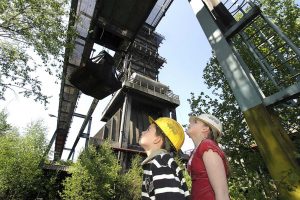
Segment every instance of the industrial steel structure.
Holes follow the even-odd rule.
[[[73,146],[70,150],[69,159],[73,154],[79,139],[83,137],[100,146],[104,139],[109,139],[117,152],[122,165],[126,168],[131,155],[137,153],[144,153],[138,144],[139,135],[148,125],[148,114],[154,117],[167,116],[176,118],[176,108],[179,104],[179,98],[165,85],[158,81],[159,70],[166,61],[158,53],[159,46],[164,38],[154,30],[171,4],[173,0],[124,0],[120,1],[112,0],[73,0],[71,6],[76,15],[70,15],[70,26],[75,25],[78,34],[75,40],[75,49],[71,52],[66,52],[61,87],[57,126],[49,147],[55,142],[55,159],[60,159],[63,152],[70,127],[74,116],[84,117],[84,121]],[[295,156],[295,147],[281,126],[280,121],[271,110],[276,106],[284,103],[289,106],[299,106],[300,86],[300,50],[272,21],[261,12],[258,4],[250,1],[225,1],[212,9],[199,0],[187,0],[191,5],[202,28],[213,50],[248,124],[273,179],[293,187],[291,191],[282,184],[277,184],[282,199],[300,199],[300,168]],[[114,67],[118,72],[114,78],[121,82],[118,90],[114,91],[106,85],[101,86],[101,90],[114,94],[103,112],[101,120],[107,123],[92,139],[84,130],[87,124],[91,124],[91,116],[102,96],[94,99],[88,112],[84,115],[75,113],[77,100],[81,92],[69,81],[78,69],[88,70],[91,60],[94,44],[103,46],[116,52],[113,57]],[[242,44],[249,52],[256,68],[252,69],[237,47],[237,43]],[[269,87],[259,86],[263,82],[267,82]],[[288,172],[294,176],[287,176]],[[260,73],[251,73],[256,70]],[[91,73],[86,77],[95,75]]]
[[[113,98],[108,105],[103,114],[102,120],[108,122],[91,141],[100,143],[104,139],[111,139],[114,148],[120,150],[120,152],[128,151],[135,152],[137,147],[141,151],[138,146],[137,143],[140,132],[144,129],[147,124],[146,118],[149,114],[155,117],[164,116],[169,116],[176,117],[175,109],[179,104],[179,97],[173,94],[171,90],[166,86],[158,82],[158,74],[165,61],[158,53],[158,49],[164,37],[154,31],[156,27],[173,1],[169,0],[160,0],[132,1],[128,0],[122,1],[111,1],[107,0],[97,1],[73,0],[71,6],[72,10],[77,12],[75,16],[70,15],[70,26],[74,25],[79,35],[75,38],[75,49],[71,52],[66,52],[65,61],[62,79],[58,115],[57,128],[49,145],[49,149],[55,141],[54,160],[60,159],[64,150],[70,151],[68,158],[69,160],[74,153],[77,144],[80,138],[89,139],[90,131],[91,117],[99,101],[102,97],[97,96],[92,103],[89,110],[85,115],[81,114],[75,113],[76,105],[81,92],[74,84],[76,82],[70,82],[75,73],[80,77],[86,76],[87,78],[92,77],[87,72],[78,70],[83,69],[87,69],[90,62],[95,44],[108,48],[115,51],[113,59],[116,69],[123,74],[121,88],[113,94]],[[84,121],[79,131],[76,139],[71,149],[66,149],[65,145],[73,117],[84,117]],[[85,127],[89,123],[88,133],[84,133]],[[101,89],[105,90],[105,84]],[[116,146],[114,142],[118,143]]]

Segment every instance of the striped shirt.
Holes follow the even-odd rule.
[[[190,195],[182,171],[173,158],[167,152],[163,150],[158,150],[160,151],[154,153],[154,155],[150,155],[147,159],[143,161],[142,165],[143,169],[142,199],[143,200],[170,200],[168,199],[177,200],[186,200],[190,198]]]

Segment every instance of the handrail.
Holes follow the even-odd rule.
[[[168,96],[169,98],[174,99],[179,101],[179,96],[175,94],[170,90],[165,90],[165,88],[160,88],[153,85],[151,85],[147,83],[140,80],[134,79],[129,79],[128,82],[133,83],[131,84],[137,85],[146,89],[148,89],[161,94],[164,95]]]

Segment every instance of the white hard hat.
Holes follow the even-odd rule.
[[[191,115],[190,120],[200,120],[202,121],[212,128],[213,131],[217,131],[218,135],[218,136],[222,136],[223,135],[222,128],[222,124],[220,120],[214,116],[210,114],[202,114],[198,116],[192,116]]]

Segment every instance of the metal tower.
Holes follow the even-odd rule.
[[[165,59],[158,55],[158,47],[164,38],[153,30],[154,28],[145,24],[139,32],[123,62],[122,68],[126,75],[123,81],[122,87],[113,97],[103,112],[101,119],[107,123],[91,140],[97,144],[101,144],[103,140],[111,140],[114,150],[118,152],[119,159],[124,169],[128,167],[129,161],[132,155],[136,153],[144,154],[143,149],[139,146],[138,142],[141,132],[147,129],[149,123],[148,116],[152,116],[156,118],[163,116],[171,117],[176,119],[176,113],[175,109],[179,104],[179,97],[173,94],[169,87],[157,81],[159,70],[165,62]],[[119,57],[118,53],[115,58]]]
[[[217,6],[213,8],[199,0],[189,0],[192,8],[213,50],[240,107],[244,115],[251,132],[254,137],[271,175],[277,184],[282,199],[300,199],[300,168],[295,156],[296,150],[292,142],[281,125],[279,118],[272,111],[275,105],[284,104],[290,106],[294,105],[299,107],[300,83],[300,52],[298,47],[292,43],[276,25],[261,12],[259,6],[249,1],[236,1],[231,2],[227,1],[222,4],[214,0],[210,1]],[[255,62],[255,68],[250,68],[248,62],[249,58],[243,57],[243,52],[235,47],[237,43],[242,44],[252,55],[250,62]],[[258,86],[267,83],[268,87]]]
[[[77,144],[80,138],[85,138],[88,143],[93,113],[99,101],[106,96],[113,94],[112,99],[103,113],[102,120],[108,122],[90,142],[100,143],[104,139],[110,139],[116,151],[120,151],[119,156],[125,167],[127,163],[126,158],[128,152],[143,153],[137,145],[140,132],[148,126],[147,115],[155,117],[166,116],[176,117],[175,109],[179,104],[179,97],[173,93],[166,85],[158,82],[158,72],[166,60],[157,54],[159,46],[164,38],[154,31],[171,4],[173,0],[146,0],[142,1],[136,0],[125,0],[119,1],[103,0],[99,1],[93,0],[72,0],[69,26],[74,26],[78,34],[75,39],[75,48],[71,51],[66,50],[63,70],[56,130],[49,144],[47,154],[53,143],[55,143],[54,161],[60,159],[64,150],[69,150],[68,160],[74,153]],[[120,73],[118,79],[122,81],[119,89],[115,94],[111,86],[97,82],[97,75],[107,78],[106,74],[101,74],[99,70],[94,73],[88,70],[102,64],[93,60],[93,51],[96,44],[116,52],[112,59],[106,55],[109,64],[114,63],[110,68],[110,76],[115,67]],[[72,147],[68,149],[65,146],[71,124],[74,116],[85,118]],[[82,92],[91,94],[94,99],[87,113],[81,114],[75,112],[78,100]],[[84,133],[85,128],[88,124],[88,132]]]

